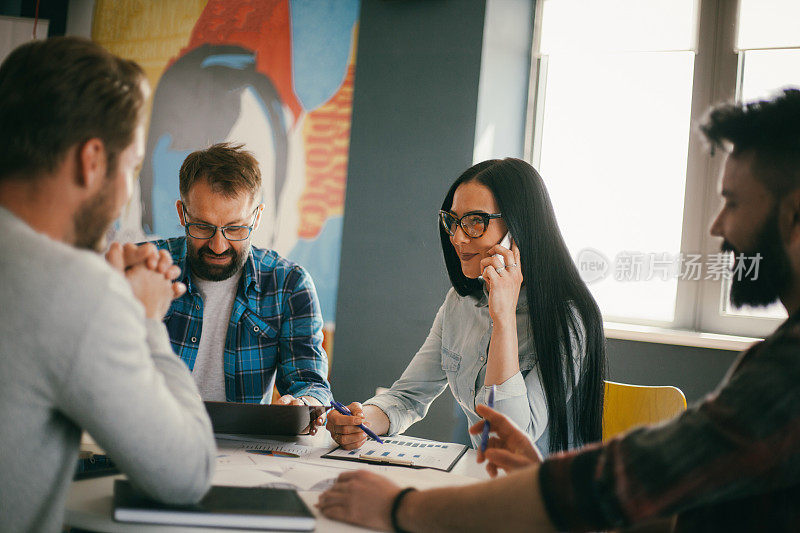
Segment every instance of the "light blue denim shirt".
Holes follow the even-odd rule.
[[[470,426],[482,419],[475,412],[476,404],[487,404],[489,388],[484,386],[488,349],[493,326],[485,293],[480,299],[471,296],[463,297],[451,288],[439,310],[426,340],[401,376],[390,389],[366,401],[364,405],[375,405],[386,413],[390,422],[389,435],[401,434],[412,424],[425,416],[431,403],[448,386],[464,412]],[[518,337],[519,371],[495,388],[495,409],[510,418],[537,443],[544,454],[548,452],[546,427],[548,420],[546,401],[534,349],[525,291],[521,291],[516,312]],[[580,342],[581,360],[586,349],[582,331],[570,338],[572,343]],[[472,444],[476,448],[480,442],[480,436],[471,435]]]

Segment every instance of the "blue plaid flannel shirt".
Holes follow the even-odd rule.
[[[270,404],[274,385],[281,394],[315,397],[324,405],[330,405],[332,396],[327,378],[328,360],[322,345],[323,336],[321,311],[312,279],[302,267],[281,257],[276,252],[251,246],[234,302],[229,322],[224,352],[224,366],[226,401]],[[187,292],[173,301],[164,319],[174,351],[192,371],[197,354],[203,321],[203,301],[192,280],[186,261],[186,237],[154,241],[156,247],[169,251],[174,261],[181,269],[181,280],[187,285]]]

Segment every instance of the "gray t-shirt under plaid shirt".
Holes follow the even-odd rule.
[[[204,401],[226,401],[225,383],[223,367],[225,345],[232,308],[242,271],[237,274],[223,281],[209,281],[196,278],[197,287],[203,302],[203,318],[201,335],[192,374]]]

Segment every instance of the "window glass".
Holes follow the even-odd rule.
[[[697,1],[690,0],[545,0],[543,5],[541,53],[546,55],[569,51],[582,53],[588,50],[627,51],[691,50],[696,47]]]
[[[638,1],[595,2],[546,0],[542,18],[542,67],[539,74],[541,116],[536,133],[540,147],[538,167],[549,189],[563,235],[588,284],[606,318],[666,322],[674,321],[689,136],[694,56],[693,29],[696,23],[695,1]],[[586,271],[605,262],[605,272],[601,277]]]
[[[800,47],[800,2],[796,0],[740,0],[737,30],[737,49],[742,50],[759,48]]]

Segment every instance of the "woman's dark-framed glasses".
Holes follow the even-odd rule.
[[[441,210],[439,212],[440,222],[445,231],[451,236],[455,235],[456,227],[460,226],[466,235],[472,238],[478,238],[482,236],[486,230],[491,219],[503,218],[501,214],[492,214],[481,212],[476,212],[468,213],[459,218],[447,211]]]
[[[253,211],[254,218],[252,224],[247,226],[239,225],[224,226],[218,227],[213,225],[202,223],[194,223],[186,222],[185,227],[189,236],[198,239],[209,239],[213,238],[219,228],[226,240],[233,241],[242,241],[248,239],[254,227],[256,213],[258,206]],[[188,215],[184,203],[181,204],[184,215],[184,220],[188,220]]]

